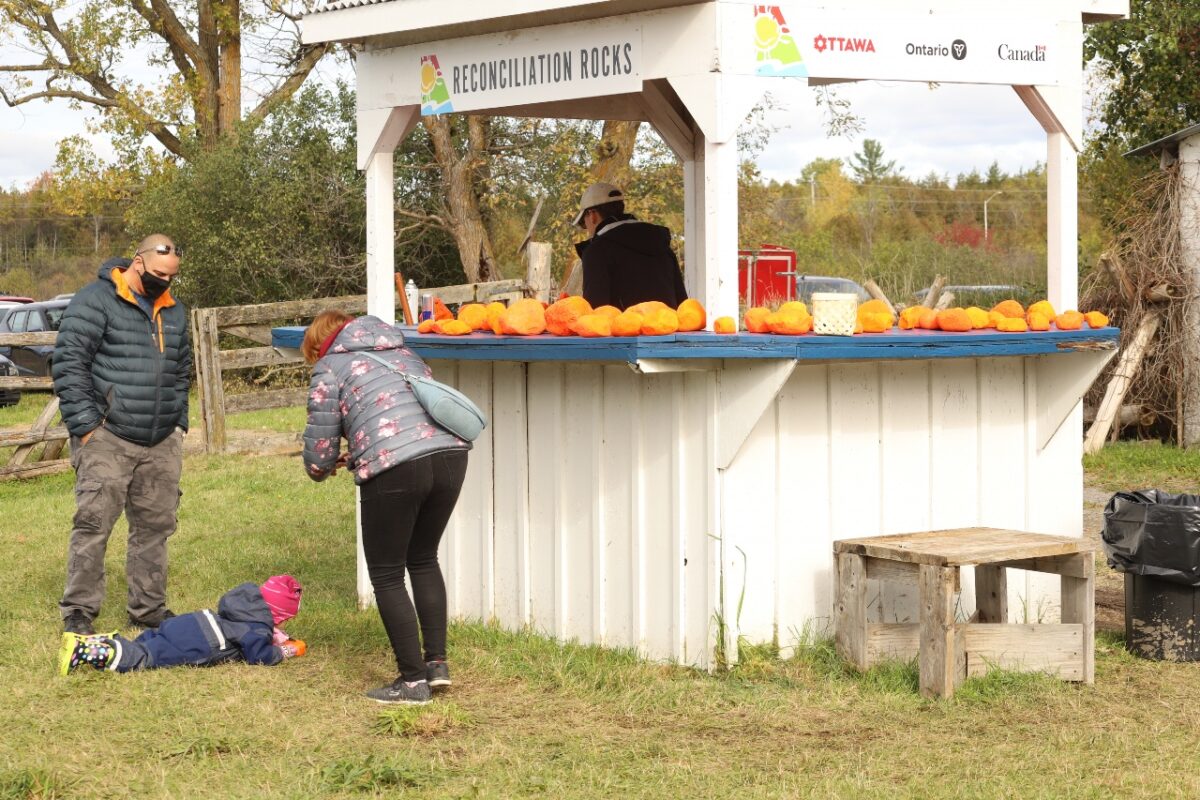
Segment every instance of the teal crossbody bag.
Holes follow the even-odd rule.
[[[419,403],[430,417],[440,426],[457,437],[466,441],[474,441],[488,424],[482,411],[465,395],[454,388],[431,378],[409,374],[373,352],[361,351],[364,355],[384,365],[407,381]]]

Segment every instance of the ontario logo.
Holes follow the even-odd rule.
[[[779,6],[754,5],[754,35],[758,66],[755,74],[767,76],[784,76],[807,77],[808,71],[796,42]]]
[[[420,75],[421,85],[421,115],[434,115],[453,112],[451,97],[435,54],[421,57]]]

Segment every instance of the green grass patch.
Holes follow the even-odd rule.
[[[1107,444],[1099,453],[1083,457],[1088,483],[1112,492],[1156,488],[1179,493],[1200,493],[1200,449],[1186,449],[1151,441],[1137,442],[1119,442]]]
[[[170,603],[177,612],[210,606],[232,585],[288,570],[305,584],[304,605],[287,630],[309,642],[309,655],[269,668],[232,664],[206,669],[173,669],[126,675],[86,672],[59,678],[55,671],[65,542],[74,508],[70,474],[0,487],[0,731],[0,798],[201,797],[210,800],[233,798],[469,797],[510,798],[829,797],[833,798],[1118,797],[1200,797],[1193,708],[1200,681],[1195,665],[1147,662],[1127,654],[1117,636],[1098,639],[1096,686],[1084,687],[1033,674],[997,672],[964,683],[952,701],[934,702],[919,697],[915,662],[887,662],[859,675],[838,658],[830,639],[805,634],[783,649],[743,642],[736,667],[716,674],[640,660],[632,651],[556,643],[533,631],[505,631],[492,624],[460,622],[451,625],[448,654],[455,685],[428,706],[383,708],[362,694],[395,678],[395,665],[378,615],[355,605],[354,489],[349,479],[310,483],[297,458],[192,457],[185,461],[179,532],[171,539]],[[119,523],[109,545],[108,592],[98,625],[125,631],[125,523]]]

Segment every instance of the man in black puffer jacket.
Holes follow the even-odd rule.
[[[658,300],[675,309],[688,298],[677,259],[670,245],[669,228],[641,221],[624,211],[624,195],[618,187],[607,183],[595,183],[585,191],[574,225],[585,229],[591,238],[575,245],[583,268],[583,297],[594,307],[610,305],[622,310],[642,302]]]
[[[61,320],[52,362],[52,375],[64,422],[70,435],[77,507],[69,545],[66,587],[60,606],[66,632],[90,634],[104,597],[104,556],[111,529],[123,509],[129,525],[127,565],[128,611],[131,622],[153,628],[172,613],[166,607],[167,539],[175,530],[182,459],[182,439],[187,427],[191,356],[186,309],[167,290],[180,268],[180,251],[168,237],[154,234],[139,245],[133,259],[109,259],[100,269],[98,279],[76,293]]]

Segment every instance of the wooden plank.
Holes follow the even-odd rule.
[[[708,532],[718,529],[712,522],[712,511],[718,504],[715,432],[716,423],[710,410],[715,398],[715,377],[711,374],[691,373],[680,376],[681,391],[676,424],[677,515],[681,534],[679,558],[680,647],[679,662],[701,669],[711,669],[713,652],[711,639],[714,628],[713,611],[718,607],[719,577],[716,568],[719,545]],[[828,583],[828,569],[822,569],[824,581]],[[799,582],[804,579],[793,572],[792,579]],[[830,551],[825,547],[820,551],[824,555]],[[787,631],[786,625],[781,625],[779,631]]]
[[[264,345],[271,345],[273,328],[269,325],[232,325],[228,326],[220,326],[220,333],[234,336]]]
[[[16,466],[10,466],[0,467],[0,481],[33,478],[67,471],[71,469],[71,465],[69,459],[49,461],[42,461]]]
[[[966,665],[961,642],[956,641],[954,590],[954,568],[922,565],[920,569],[919,587],[921,604],[919,669],[920,692],[924,697],[952,698],[956,686],[965,675]]]
[[[835,608],[836,626],[836,645],[838,653],[857,669],[864,670],[869,667],[866,638],[867,624],[866,572],[863,557],[853,554],[841,553],[837,555],[837,580],[836,585],[837,599]]]
[[[911,660],[919,655],[921,627],[919,623],[872,623],[867,625],[867,661],[872,665],[884,660]]]
[[[930,526],[934,531],[979,525],[979,408],[977,359],[937,361],[931,365],[930,386],[931,395],[930,426],[933,433],[930,454],[930,484],[932,488]]]
[[[586,644],[598,643],[601,637],[598,610],[601,587],[594,543],[599,538],[597,488],[600,478],[597,470],[600,447],[600,425],[578,423],[583,420],[601,420],[600,400],[602,396],[601,367],[593,364],[565,365],[563,376],[562,414],[565,422],[562,431],[562,449],[559,457],[561,505],[570,511],[560,517],[558,534],[562,553],[559,564],[562,574],[562,637]],[[655,562],[665,571],[667,562]],[[661,529],[660,534],[665,539],[669,532]]]
[[[971,624],[958,626],[967,656],[966,672],[972,677],[984,675],[991,669],[997,668],[1021,671],[1046,671],[1066,680],[1085,681],[1084,659],[1085,655],[1083,624]]]
[[[563,425],[571,423],[563,418],[563,366],[558,364],[529,364],[527,401],[529,454],[529,484],[528,529],[530,623],[534,630],[556,637],[561,632],[561,532],[559,526],[560,517],[565,511],[561,506]]]
[[[29,430],[30,434],[43,434],[49,429],[50,424],[59,413],[60,400],[55,395],[46,405],[32,424]],[[8,466],[17,467],[25,464],[32,452],[34,443],[27,443],[18,446],[9,459]]]
[[[222,372],[230,370],[264,366],[289,365],[299,365],[305,363],[302,357],[291,357],[281,354],[273,347],[260,347],[220,351],[220,368]]]
[[[1094,638],[1095,628],[1094,553],[1088,552],[1072,557],[1077,570],[1085,573],[1081,578],[1064,574],[1061,580],[1062,618],[1063,623],[1081,625],[1081,675],[1079,679],[1089,685],[1094,683]]]
[[[867,578],[873,580],[902,582],[914,585],[918,585],[920,569],[917,564],[870,557],[864,559]]]
[[[1064,555],[1092,550],[1095,546],[1086,540],[1025,532],[983,528],[965,528],[946,530],[842,540],[835,543],[835,550],[912,563],[945,566],[958,566],[975,564],[1007,562],[1021,559]]]
[[[459,614],[484,622],[494,617],[493,503],[492,464],[494,455],[490,425],[475,442],[469,457],[466,477],[454,515],[459,548],[457,561],[460,590]],[[492,364],[475,362],[457,364],[454,386],[468,396],[482,409],[489,420],[494,416],[491,392]]]
[[[679,633],[674,627],[679,616],[676,607],[678,592],[672,582],[679,574],[672,564],[679,551],[677,542],[673,541],[676,534],[676,513],[671,460],[674,454],[675,392],[680,374],[643,376],[639,378],[640,392],[641,442],[636,469],[639,475],[639,522],[636,541],[637,553],[639,613],[643,625],[640,637],[643,655],[663,661],[673,658]],[[728,588],[731,575],[727,573],[725,577]],[[737,621],[729,619],[730,626]]]
[[[1094,573],[1087,570],[1080,558],[1080,554],[1046,557],[1021,559],[1003,562],[1004,567],[1069,576],[1078,578],[1089,577]]]
[[[897,314],[895,307],[875,281],[870,278],[863,283],[863,286],[871,296],[871,297],[884,303],[894,318]]]
[[[53,387],[53,381],[51,377],[47,376],[0,376],[0,389],[15,389],[25,391],[51,390]]]
[[[217,321],[214,309],[197,309],[192,312],[192,339],[197,376],[197,392],[200,403],[200,417],[203,425],[206,453],[213,454],[223,452],[226,443],[225,428],[226,409],[223,386],[221,378]]]
[[[40,332],[0,333],[0,346],[21,346],[56,345],[57,331]]]
[[[225,408],[226,414],[231,414],[268,409],[302,406],[306,405],[308,389],[304,388],[284,388],[286,389],[266,390],[229,396],[225,402]]]
[[[981,623],[1006,623],[1008,619],[1008,595],[1006,570],[1004,566],[986,565],[975,566],[975,583],[976,605],[979,615],[977,620]]]
[[[552,255],[552,246],[548,243],[530,241],[527,246],[526,255],[527,262],[526,283],[532,292],[532,296],[544,302],[549,302],[552,279],[551,269]]]
[[[0,430],[0,447],[7,447],[37,443],[62,439],[66,439],[69,435],[66,427],[60,425],[40,431],[35,431],[30,428],[15,428]]]
[[[263,323],[294,318],[310,318],[328,309],[335,309],[356,315],[364,313],[367,307],[367,295],[355,295],[290,301],[240,306],[230,306],[195,310],[212,312],[217,327]]]

